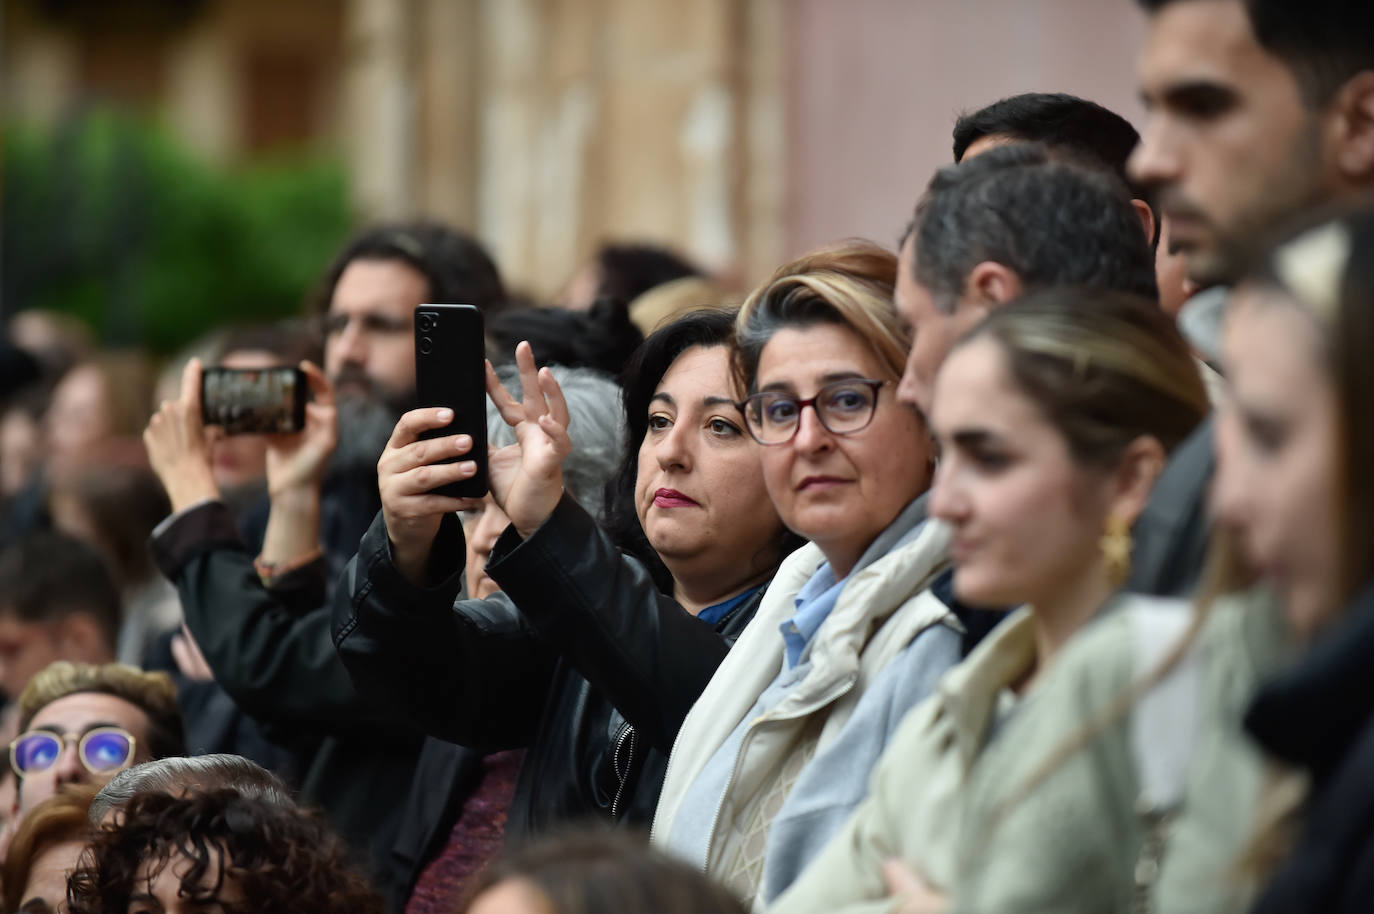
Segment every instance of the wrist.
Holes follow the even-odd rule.
[[[269,488],[269,496],[273,507],[296,511],[318,511],[322,497],[319,483],[315,481],[301,483],[295,483]]]
[[[201,502],[221,499],[221,493],[212,473],[208,469],[202,470],[179,471],[164,483],[173,513],[178,513]]]

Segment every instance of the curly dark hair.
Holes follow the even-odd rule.
[[[348,859],[342,843],[314,816],[300,810],[242,796],[235,790],[218,790],[178,797],[155,793],[137,795],[127,806],[120,822],[100,828],[83,860],[68,882],[68,903],[71,914],[95,914],[127,910],[133,893],[139,888],[141,866],[150,864],[142,879],[151,881],[180,855],[193,864],[181,878],[180,896],[201,901],[219,901],[226,911],[268,914],[308,911],[326,914],[384,914],[384,903]],[[227,885],[233,887],[233,902],[217,898]]]

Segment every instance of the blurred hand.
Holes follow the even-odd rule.
[[[444,513],[478,509],[482,504],[482,498],[456,498],[430,493],[433,488],[472,477],[477,469],[474,460],[463,460],[448,464],[437,462],[447,458],[464,456],[470,452],[473,442],[469,434],[422,440],[418,437],[422,432],[446,426],[454,417],[448,408],[424,408],[410,411],[401,417],[378,463],[378,481],[383,513],[397,569],[413,583],[423,585],[431,548]]]
[[[179,670],[189,680],[204,682],[214,681],[214,674],[190,631],[183,622],[180,633],[174,635],[171,641],[171,652]]]
[[[209,446],[202,423],[201,402],[202,365],[199,359],[190,359],[183,371],[180,396],[175,400],[164,401],[150,420],[142,436],[150,464],[166,489],[174,514],[202,500],[220,498],[220,493],[212,471]]]
[[[900,903],[893,914],[945,914],[949,905],[946,896],[934,890],[923,877],[902,860],[894,858],[883,861],[882,870],[889,894]]]
[[[319,490],[330,458],[338,445],[338,429],[334,390],[320,368],[307,360],[299,364],[306,377],[313,398],[305,407],[304,427],[299,433],[267,435],[266,470],[269,491],[274,497],[290,490],[302,489]]]
[[[521,342],[515,351],[523,392],[523,401],[517,401],[500,382],[489,362],[486,367],[488,393],[504,420],[515,430],[518,445],[493,452],[489,472],[493,497],[523,538],[531,535],[555,509],[563,493],[562,463],[574,449],[568,431],[570,418],[565,398],[556,380],[547,368],[537,370],[529,342]]]

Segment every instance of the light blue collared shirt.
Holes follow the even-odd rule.
[[[796,668],[804,650],[835,606],[847,579],[835,580],[831,566],[827,562],[822,564],[799,591],[793,600],[798,610],[792,618],[781,624],[780,628],[785,644],[786,657],[789,668]]]

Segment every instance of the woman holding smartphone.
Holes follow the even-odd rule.
[[[513,836],[542,831],[565,821],[597,817],[646,825],[680,721],[754,610],[778,564],[793,545],[764,489],[757,445],[746,433],[729,370],[732,312],[703,310],[680,319],[649,337],[622,376],[628,438],[607,525],[620,534],[613,539],[582,506],[564,493],[563,461],[571,450],[563,395],[548,370],[537,371],[528,344],[518,349],[523,401],[517,402],[491,374],[488,389],[520,443],[490,453],[491,496],[479,527],[503,533],[491,545],[484,575],[468,583],[479,598],[460,598],[465,534],[452,512],[477,508],[481,502],[431,494],[434,487],[470,476],[472,462],[436,463],[472,447],[466,435],[422,440],[419,433],[449,422],[439,409],[414,410],[402,418],[378,466],[383,511],[366,535],[335,603],[336,645],[358,688],[437,737],[484,750],[525,748],[507,826]]]

